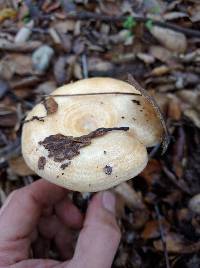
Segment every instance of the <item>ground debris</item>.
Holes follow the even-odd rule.
[[[200,162],[200,78],[200,51],[199,47],[200,5],[198,0],[183,1],[147,0],[130,1],[126,0],[111,1],[86,1],[82,0],[68,1],[49,0],[41,1],[27,1],[0,1],[0,170],[0,204],[2,204],[11,191],[31,183],[40,177],[30,171],[21,157],[20,139],[22,123],[43,124],[47,117],[57,112],[57,97],[49,96],[56,87],[83,78],[97,76],[105,76],[127,80],[127,73],[131,73],[134,78],[150,95],[154,96],[164,116],[169,133],[170,141],[166,154],[160,156],[159,149],[150,149],[151,159],[143,172],[132,180],[117,186],[114,190],[117,197],[117,213],[122,239],[112,268],[140,268],[165,267],[176,268],[180,267],[197,268],[200,262],[199,253],[200,226],[199,222]],[[41,141],[49,154],[59,162],[61,174],[73,167],[73,161],[61,159],[76,157],[84,146],[89,146],[93,139],[107,134],[104,128],[83,137],[65,137],[61,136],[51,137],[54,146],[50,148],[49,139]],[[38,102],[46,103],[47,116],[30,118],[24,122],[22,120],[30,109]],[[71,193],[72,198],[81,211],[86,211],[87,203],[90,195],[82,195],[78,193]],[[35,258],[47,257],[61,259],[53,244],[49,246],[42,257],[32,248]],[[106,173],[108,179],[114,175],[114,168],[108,160]],[[134,100],[130,105],[140,106],[136,96],[130,96]],[[102,157],[110,154],[102,147]],[[40,163],[40,167],[45,169],[44,158]],[[74,153],[69,146],[77,147]],[[67,150],[66,156],[63,148]],[[121,96],[116,94],[116,99]],[[56,150],[57,145],[61,150]],[[45,156],[47,162],[49,157]]]
[[[102,136],[111,131],[119,130],[122,131],[126,131],[130,128],[126,127],[121,127],[117,128],[100,128],[86,135],[84,135],[79,137],[65,136],[61,134],[51,135],[50,136],[45,138],[44,140],[39,142],[39,145],[41,145],[45,147],[49,152],[48,156],[53,158],[55,162],[61,162],[65,160],[70,160],[76,156],[80,154],[80,149],[87,146],[91,144],[91,140],[98,137]]]

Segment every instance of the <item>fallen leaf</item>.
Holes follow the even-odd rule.
[[[131,208],[145,208],[145,206],[142,200],[142,198],[141,193],[135,191],[129,184],[124,182],[125,183],[122,183],[116,187],[114,188],[114,192],[120,195],[124,200],[126,205],[130,207]]]
[[[0,127],[14,127],[16,125],[17,121],[17,116],[16,111],[12,108],[3,106],[5,107],[2,107],[1,105],[0,110]]]
[[[15,37],[15,43],[22,43],[27,41],[31,35],[32,31],[32,29],[34,26],[34,21],[30,21],[30,22],[25,25],[27,26],[22,27],[18,32]]]
[[[39,47],[42,43],[39,41],[30,41],[18,44],[19,43],[13,43],[9,41],[2,38],[0,38],[0,52],[1,50],[5,51],[20,52],[24,53],[27,52],[31,52]]]
[[[9,165],[12,170],[12,172],[16,174],[17,175],[22,176],[26,176],[33,175],[36,173],[30,169],[26,164],[22,156],[18,156],[20,157],[12,158],[9,160]]]
[[[17,15],[17,14],[15,10],[10,8],[5,8],[1,10],[0,13],[0,23],[7,19],[15,19]]]
[[[200,242],[192,243],[191,242],[186,240],[183,236],[172,232],[166,234],[165,238],[167,251],[170,253],[187,254],[195,252],[198,252],[200,249]],[[160,240],[152,242],[157,251],[163,251],[163,245],[161,240]]]
[[[157,177],[156,175],[160,174],[162,170],[162,167],[159,161],[154,159],[150,159],[146,167],[142,172],[140,175],[141,176],[145,179],[149,186],[153,186],[152,185],[156,179]]]
[[[189,201],[189,207],[191,211],[199,215],[200,215],[200,193],[192,197]]]
[[[152,221],[148,221],[145,225],[144,229],[141,235],[143,239],[148,240],[146,239],[151,239],[160,237],[159,222],[156,220],[150,220]],[[165,233],[168,232],[168,231],[170,227],[169,223],[167,222],[163,219],[164,220],[161,220],[162,227]]]
[[[42,95],[48,95],[52,93],[56,88],[56,84],[55,81],[49,81],[39,84],[35,90],[36,93]]]
[[[83,79],[82,69],[79,63],[76,62],[74,65],[73,72],[74,77],[77,79]]]
[[[164,46],[170,50],[180,53],[186,52],[185,51],[187,47],[187,40],[184,34],[173,30],[157,26],[153,26],[151,30],[150,31],[153,36]]]
[[[169,12],[164,14],[163,17],[165,20],[173,20],[183,18],[188,18],[188,14],[183,12],[179,12],[173,11],[175,12]]]
[[[88,71],[100,71],[105,72],[111,70],[113,66],[111,62],[102,60],[100,58],[92,57],[88,59]]]
[[[9,54],[4,57],[6,58],[3,58],[3,61],[5,61],[7,66],[11,66],[10,69],[12,69],[13,74],[24,75],[32,74],[34,71],[33,72],[31,57],[27,55],[18,54],[16,53],[12,53],[14,54]]]
[[[187,109],[183,111],[183,114],[189,118],[199,129],[200,127],[200,117],[199,112],[198,112],[193,109]]]
[[[42,72],[46,71],[49,66],[51,60],[54,54],[54,50],[49,46],[48,45],[44,45],[35,50],[32,56],[32,62],[34,67],[38,72]]]
[[[168,109],[168,117],[172,119],[172,120],[176,120],[176,121],[180,120],[182,112],[181,113],[181,108],[179,100],[172,95],[170,95],[171,97],[169,98]]]
[[[60,21],[62,22],[57,22],[54,24],[53,24],[56,30],[60,33],[66,34],[68,32],[74,31],[75,26],[76,22],[73,20],[67,20],[67,18],[64,22]]]
[[[152,68],[151,74],[157,76],[165,75],[166,74],[170,72],[170,68],[169,67],[165,65],[160,65],[162,66],[156,67],[153,69]]]
[[[137,52],[137,57],[145,63],[147,64],[151,64],[155,62],[155,58],[151,55],[146,53],[143,53],[139,52],[138,54]]]
[[[47,115],[50,115],[56,113],[58,109],[58,104],[54,99],[53,97],[48,97],[48,98],[43,101],[45,102],[43,102],[47,112]]]
[[[67,67],[66,69],[67,65],[66,58],[65,56],[60,56],[56,61],[54,65],[54,70],[53,68],[55,78],[57,83],[59,86],[65,84],[68,80]]]
[[[9,86],[7,82],[3,80],[0,80],[0,99],[8,92],[9,88]]]
[[[149,52],[152,56],[161,61],[167,63],[171,60],[172,56],[172,52],[165,48],[166,47],[158,46],[151,46],[149,50]]]

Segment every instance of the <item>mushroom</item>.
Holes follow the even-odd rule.
[[[110,188],[134,177],[140,173],[145,167],[148,161],[147,148],[154,146],[162,142],[164,133],[163,124],[151,102],[133,85],[129,83],[115,79],[99,77],[95,78],[84,79],[61,87],[56,90],[42,102],[36,105],[29,113],[23,126],[22,137],[22,152],[25,160],[29,167],[34,170],[37,174],[51,182],[69,189],[81,192],[94,192]]]

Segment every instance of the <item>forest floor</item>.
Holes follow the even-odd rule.
[[[124,0],[91,1],[87,0],[61,1],[57,0],[31,1],[0,0],[0,205],[4,202],[8,194],[15,189],[31,183],[38,178],[26,165],[21,154],[20,138],[23,121],[28,111],[41,100],[44,94],[48,94],[61,85],[84,78],[98,76],[107,76],[127,80],[127,74],[131,73],[134,77],[157,101],[165,117],[170,135],[170,144],[166,153],[162,156],[157,152],[153,155],[144,171],[140,175],[115,189],[118,196],[119,223],[122,231],[122,240],[112,267],[140,268],[165,267],[198,268],[200,265],[200,125],[200,0],[138,0],[134,1]],[[74,193],[74,200],[83,211],[88,196]]]

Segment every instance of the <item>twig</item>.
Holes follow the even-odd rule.
[[[34,116],[30,119],[22,121],[22,123],[28,123],[36,120],[42,122],[44,122],[44,118],[47,116],[40,117],[36,116]]]
[[[81,57],[82,62],[83,76],[84,78],[88,78],[88,67],[86,54],[83,54]]]
[[[24,53],[27,52],[31,52],[40,47],[42,43],[39,41],[30,41],[25,43],[15,44],[17,43],[12,43],[6,40],[4,40],[4,41],[0,43],[0,50],[14,52],[20,52]]]
[[[34,86],[34,85],[39,83],[43,79],[42,77],[34,76],[29,76],[31,77],[26,77],[16,81],[14,81],[10,83],[10,87],[13,89],[22,88],[29,86]]]
[[[166,243],[165,236],[163,228],[161,221],[161,217],[159,209],[156,203],[155,206],[154,206],[156,214],[158,221],[159,230],[162,243],[165,259],[166,264],[166,268],[170,268],[170,265],[168,253]]]
[[[173,30],[176,31],[183,33],[189,37],[200,37],[200,31],[199,31],[192,29],[187,29],[177,25],[171,23],[159,21],[147,17],[137,16],[138,15],[134,16],[133,17],[136,22],[140,22],[145,23],[149,20],[151,20],[153,24],[164,28],[168,28]],[[94,13],[88,12],[83,12],[85,13],[80,12],[80,13],[71,14],[67,15],[67,18],[71,19],[82,20],[87,20],[91,19],[103,21],[108,22],[121,22],[127,19],[127,16],[109,16],[101,14]]]
[[[54,97],[69,97],[84,96],[88,96],[103,95],[121,95],[142,96],[141,94],[128,92],[98,92],[96,93],[86,93],[70,94],[62,94],[58,95],[57,94],[49,95],[43,95],[44,98],[51,96]]]
[[[149,160],[153,158],[158,151],[160,147],[161,144],[160,143],[155,146],[153,148],[148,155]]]
[[[181,190],[185,193],[186,193],[190,195],[191,195],[190,191],[187,189],[185,185],[184,186],[182,182],[182,184],[179,182],[174,174],[175,173],[172,173],[163,163],[163,170],[164,172],[167,176],[173,183],[175,185]]]

